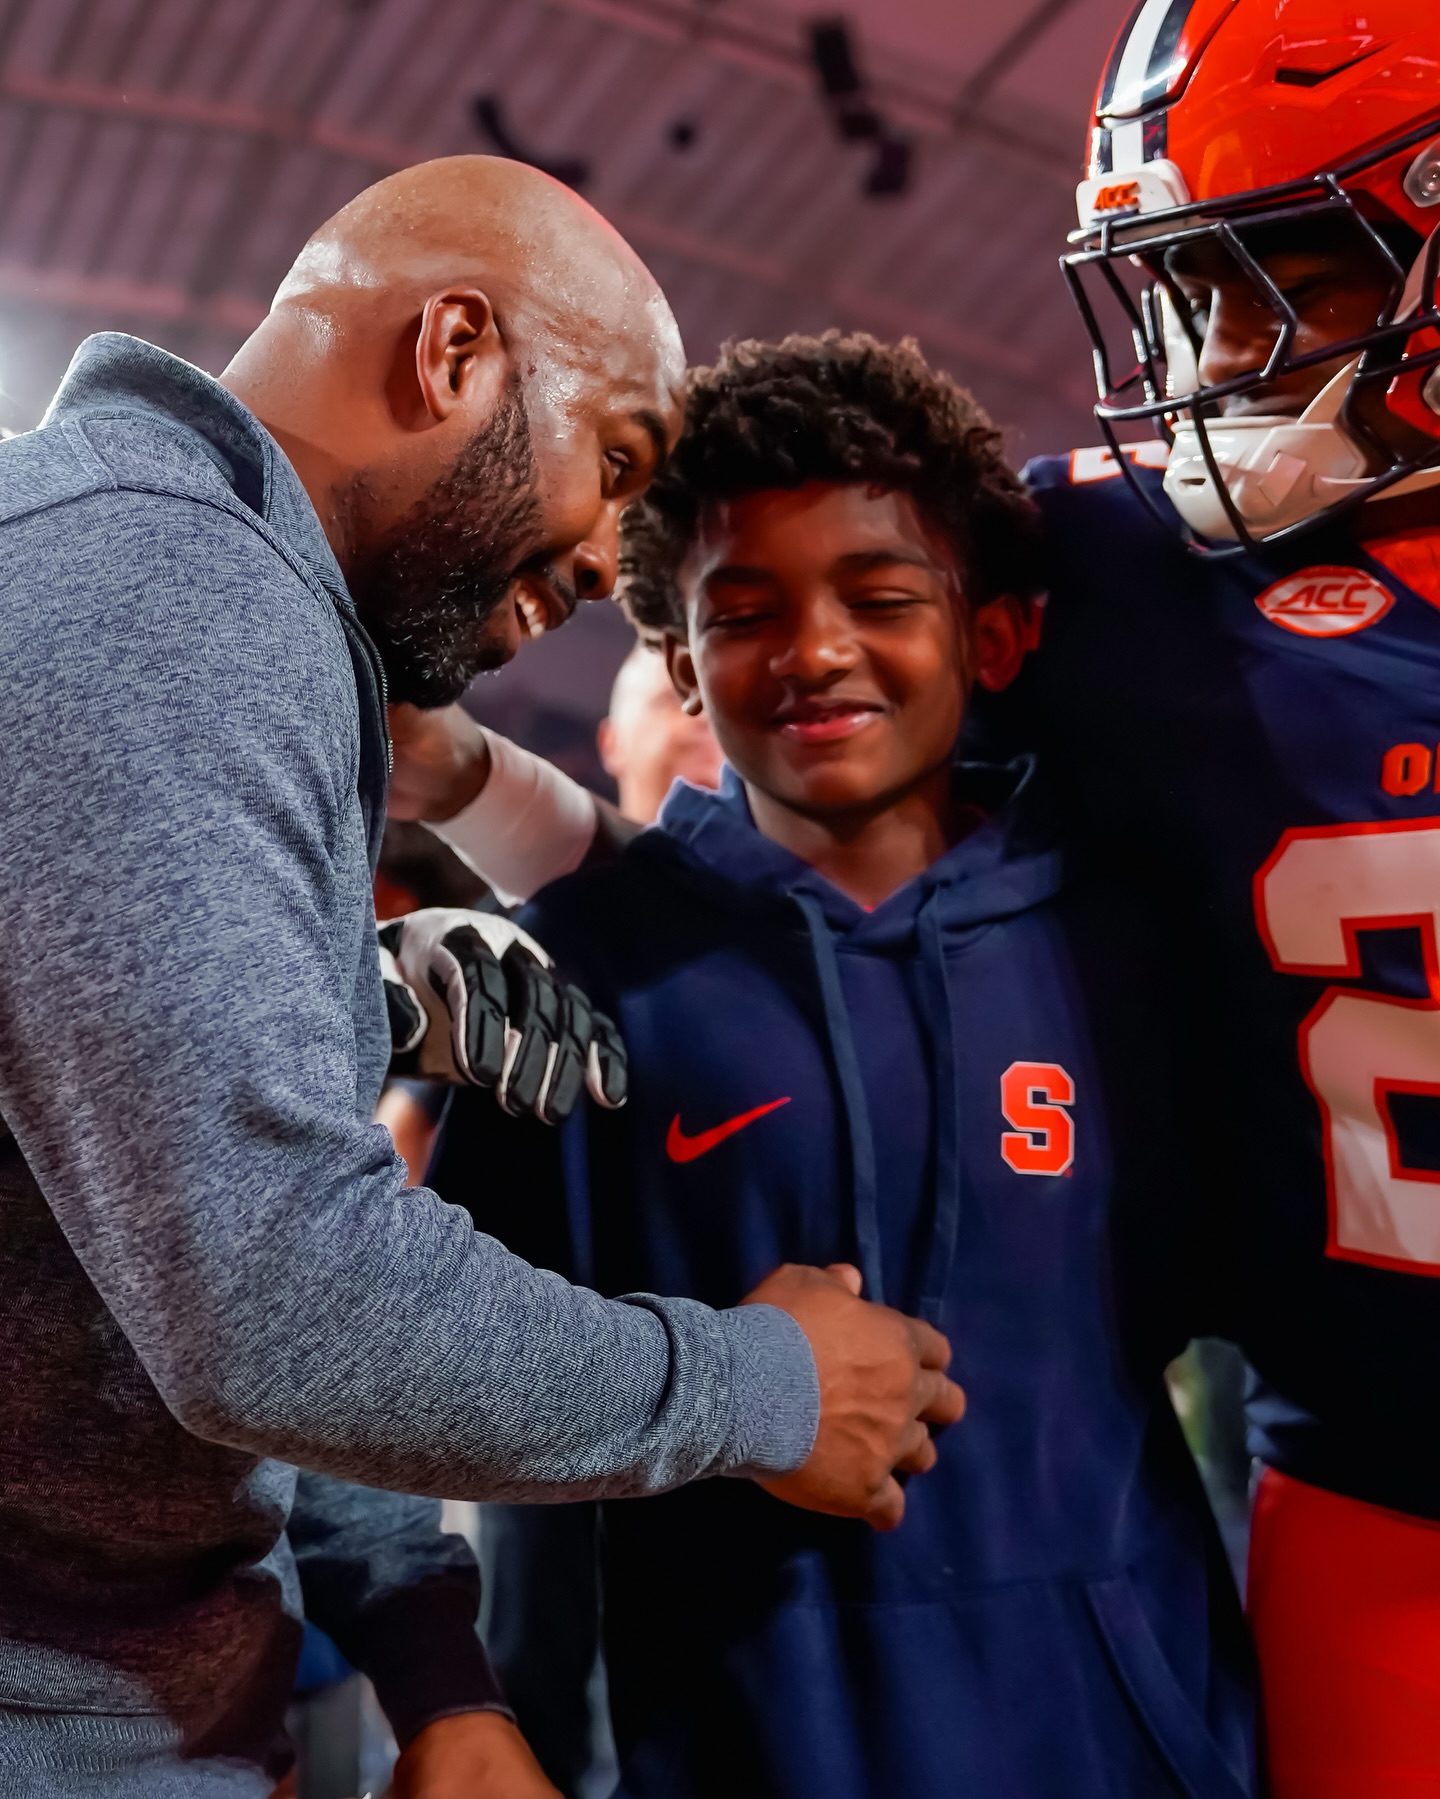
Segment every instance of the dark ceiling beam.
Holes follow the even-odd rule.
[[[1089,389],[1035,369],[1032,358],[1013,344],[940,315],[917,320],[912,311],[850,282],[817,282],[785,263],[637,213],[607,208],[611,223],[643,253],[664,250],[695,264],[739,276],[813,304],[817,299],[858,324],[885,335],[916,330],[935,350],[973,367],[993,370],[1020,385],[1087,407],[1094,401]],[[277,155],[287,146],[306,146],[331,152],[359,164],[367,183],[414,162],[415,150],[387,139],[350,131],[316,119],[180,94],[118,88],[13,70],[0,74],[0,97],[89,115],[247,134]],[[224,325],[244,336],[264,314],[266,306],[250,297],[211,290],[203,293],[50,271],[44,274],[0,263],[0,293],[17,298],[96,308],[131,317]]]
[[[203,242],[195,258],[193,284],[198,298],[204,300],[220,294],[232,285],[232,272],[240,263],[251,232],[284,164],[289,142],[282,136],[264,130],[250,135],[238,168],[233,172],[219,210],[206,229]],[[294,142],[310,142],[325,101],[347,71],[350,62],[362,44],[366,25],[338,18],[331,20],[327,41],[322,41],[319,54],[312,55],[308,72],[302,72],[297,92],[274,113],[292,128]]]
[[[0,261],[0,298],[50,308],[97,312],[109,317],[163,323],[210,326],[245,336],[256,327],[267,311],[265,304],[227,294],[204,299],[176,285],[132,281],[125,278],[54,269],[38,269],[31,265]]]
[[[0,75],[0,98],[94,115],[271,137],[283,143],[304,144],[316,141],[316,124],[289,114],[177,92],[166,92],[108,85],[11,69]],[[385,145],[387,158],[394,146]],[[369,141],[356,137],[357,146]]]
[[[814,89],[815,77],[807,46],[796,31],[772,34],[716,13],[698,14],[694,4],[676,4],[674,0],[550,0],[557,8],[628,27],[671,44],[697,43],[719,58],[807,91]],[[1019,127],[1012,120],[982,111],[978,104],[961,120],[954,102],[882,71],[869,83],[894,122],[941,137],[981,131],[988,141],[1022,153],[1066,186],[1073,182],[1076,154],[1073,147]],[[1046,4],[1063,11],[1074,0],[1046,0]]]
[[[1040,4],[1010,33],[968,78],[954,104],[952,123],[956,129],[966,129],[976,122],[977,114],[1004,77],[1043,39],[1063,15],[1073,9],[1077,0],[1040,0]]]

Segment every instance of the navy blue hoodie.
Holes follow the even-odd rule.
[[[431,1171],[435,1186],[521,1253],[610,1294],[655,1289],[731,1305],[781,1261],[859,1263],[870,1295],[934,1320],[950,1337],[970,1412],[940,1439],[938,1468],[909,1485],[905,1523],[892,1535],[790,1509],[752,1485],[722,1480],[604,1509],[605,1634],[624,1795],[771,1799],[1242,1799],[1254,1789],[1246,1660],[1235,1597],[1162,1382],[1193,1321],[1185,1286],[1194,1218],[1163,986],[1138,923],[1100,888],[1068,884],[1032,768],[1026,763],[956,775],[987,820],[919,877],[868,913],[756,830],[733,774],[719,796],[677,786],[661,819],[615,862],[554,884],[524,920],[621,1025],[632,1057],[633,1097],[624,1112],[576,1117],[562,1135],[498,1124],[492,1104],[456,1098]]]

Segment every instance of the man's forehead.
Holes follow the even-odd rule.
[[[673,325],[667,330],[651,325],[647,318],[644,329],[597,332],[586,355],[587,373],[612,409],[642,422],[647,418],[662,421],[665,449],[672,445],[683,418],[685,367],[678,337]]]
[[[673,405],[684,384],[685,358],[678,328],[666,299],[645,269],[612,266],[592,271],[581,292],[552,294],[547,310],[549,334],[563,346],[568,359],[591,380],[613,391],[621,404],[663,410]]]

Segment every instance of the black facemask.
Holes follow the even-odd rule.
[[[453,470],[351,568],[349,583],[361,621],[375,643],[386,670],[392,699],[432,709],[458,699],[475,675],[505,660],[494,638],[493,621],[518,570],[537,546],[540,511],[528,421],[518,383],[513,381],[491,422],[472,438]]]

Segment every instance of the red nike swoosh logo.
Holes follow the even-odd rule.
[[[787,1096],[766,1103],[708,1130],[693,1136],[687,1136],[681,1129],[679,1113],[675,1115],[669,1127],[665,1144],[667,1156],[675,1163],[688,1163],[702,1156],[759,1118],[789,1103],[791,1099]]]

